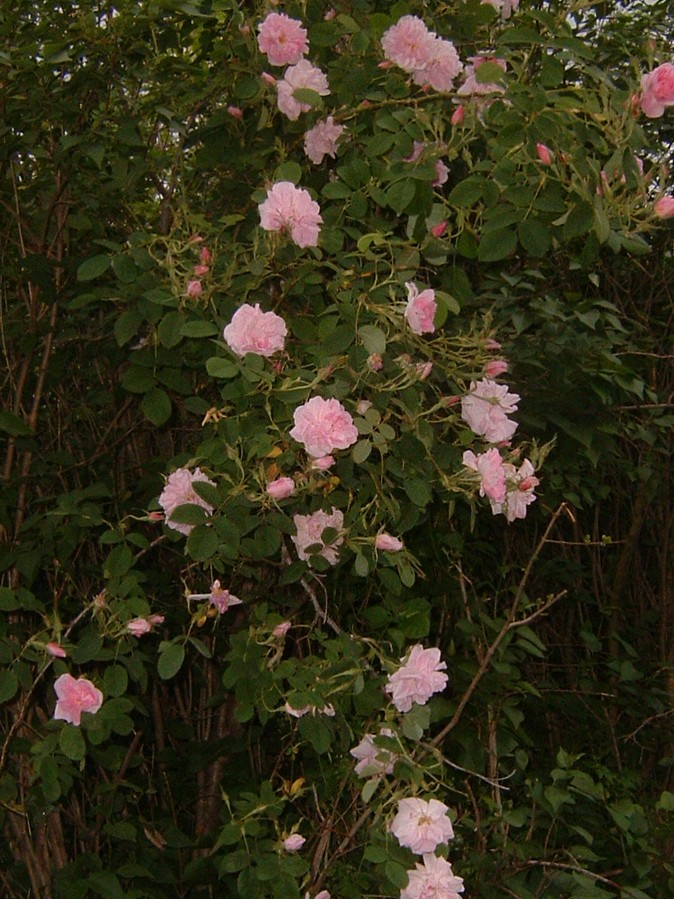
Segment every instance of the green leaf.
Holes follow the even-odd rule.
[[[119,346],[123,346],[133,337],[137,334],[140,327],[144,320],[143,314],[136,310],[130,310],[121,314],[114,323],[114,336]]]
[[[172,404],[170,399],[166,392],[159,388],[153,388],[144,395],[141,405],[142,411],[147,419],[157,426],[161,426],[168,420],[171,415],[172,409]]]
[[[187,539],[186,550],[191,557],[196,561],[206,561],[214,556],[218,548],[219,542],[219,538],[214,529],[205,525],[199,525],[192,530]]]
[[[478,260],[485,262],[491,262],[498,261],[505,258],[513,253],[517,246],[517,234],[514,230],[508,229],[498,229],[484,234],[480,240],[478,248]]]
[[[72,724],[68,723],[63,726],[59,736],[59,746],[62,753],[68,758],[74,761],[80,761],[86,756],[86,746],[84,738],[80,728]]]
[[[185,322],[185,318],[182,312],[175,310],[166,314],[159,325],[158,330],[158,336],[161,343],[164,347],[171,348],[175,347],[182,340],[182,329]]]
[[[403,733],[409,739],[418,742],[430,725],[430,709],[428,705],[421,706],[415,702],[409,712],[405,713],[402,723]]]
[[[364,325],[358,329],[358,335],[369,354],[376,354],[383,355],[386,349],[386,335],[380,328],[374,325]]]
[[[4,431],[12,436],[28,436],[34,433],[21,417],[10,412],[6,411],[0,411],[0,431]]]
[[[275,179],[277,181],[289,181],[294,184],[298,184],[302,177],[302,170],[299,164],[291,160],[287,160],[276,168]],[[311,91],[312,94],[316,92]]]
[[[394,182],[386,191],[386,204],[399,215],[408,207],[414,198],[415,194],[415,187],[414,182],[410,180]]]
[[[298,88],[293,91],[293,98],[300,103],[306,104],[314,108],[319,109],[323,107],[323,101],[322,97],[318,92],[308,88]]]
[[[181,330],[182,337],[192,338],[200,338],[213,336],[219,333],[219,328],[211,322],[200,320],[193,320],[184,323]]]
[[[18,689],[19,683],[17,676],[14,671],[8,670],[0,672],[0,703],[3,703],[13,698]]]
[[[206,363],[206,368],[207,372],[211,377],[216,378],[230,379],[238,375],[240,370],[237,364],[231,360],[219,357],[210,357]]]
[[[108,255],[97,255],[86,260],[78,266],[77,277],[78,281],[82,282],[92,280],[98,277],[106,271],[110,267],[111,259]]]
[[[128,676],[127,671],[122,665],[114,665],[106,668],[103,677],[103,689],[106,696],[113,697],[117,697],[121,696],[126,692],[128,684]]]
[[[364,439],[358,441],[354,446],[351,453],[354,463],[359,464],[363,463],[369,456],[372,450],[372,444],[369,439]]]
[[[538,257],[542,257],[546,255],[550,248],[552,240],[550,231],[546,225],[539,221],[528,219],[519,223],[517,227],[517,232],[520,244],[531,256]]]
[[[158,674],[164,681],[173,678],[178,672],[182,666],[185,659],[185,648],[183,643],[170,643],[166,644],[162,643],[160,646],[160,653],[157,665]]]

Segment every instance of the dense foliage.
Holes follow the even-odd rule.
[[[3,355],[0,635],[2,890],[7,896],[418,897],[419,864],[438,869],[438,896],[453,897],[445,857],[471,897],[660,897],[672,892],[674,590],[671,498],[672,366],[670,179],[672,111],[656,116],[643,75],[669,62],[670,4],[549,2],[380,3],[375,0],[273,5],[307,31],[273,55],[259,29],[271,9],[260,2],[128,0],[106,6],[18,1],[0,12]],[[429,846],[410,835],[410,800],[441,802],[438,839]],[[394,30],[406,15],[420,42],[404,58]],[[436,68],[417,56],[437,52]]]

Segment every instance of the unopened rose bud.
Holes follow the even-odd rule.
[[[539,159],[542,164],[549,167],[552,163],[553,157],[551,152],[545,144],[541,143],[536,143],[536,151]]]
[[[430,232],[434,237],[439,238],[446,232],[448,224],[446,220],[443,220],[430,228]]]
[[[205,265],[210,265],[212,261],[212,253],[209,248],[205,246],[201,248],[200,255],[200,262]]]
[[[653,209],[656,216],[662,219],[668,219],[674,216],[674,197],[668,196],[664,196],[655,202]]]
[[[465,116],[465,111],[463,105],[459,105],[454,111],[450,119],[451,125],[456,126],[462,124],[464,120]]]
[[[201,295],[203,290],[202,285],[200,281],[195,279],[190,281],[187,286],[187,296],[192,299],[196,299]]]
[[[66,650],[56,642],[50,642],[46,644],[46,651],[52,656],[58,658],[65,658],[67,654]]]
[[[291,626],[291,621],[284,621],[275,627],[272,632],[272,636],[277,638],[281,638],[285,637],[289,630]]]
[[[509,367],[508,363],[504,360],[492,360],[485,365],[485,374],[490,378],[494,378],[508,371]]]
[[[262,72],[260,77],[267,85],[274,86],[276,85],[276,78],[271,74],[266,72]]]
[[[243,111],[239,107],[232,105],[227,106],[227,111],[230,116],[240,121],[243,117]]]
[[[209,265],[200,264],[195,266],[193,271],[194,275],[198,278],[202,277],[209,272]]]

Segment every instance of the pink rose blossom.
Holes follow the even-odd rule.
[[[403,542],[399,539],[384,532],[377,535],[375,539],[375,547],[377,550],[391,552],[400,552],[404,547]]]
[[[263,82],[269,86],[276,86],[278,80],[270,73],[262,72],[260,76]]]
[[[410,73],[418,69],[422,69],[430,57],[434,35],[428,29],[424,22],[416,16],[406,15],[401,18],[383,34],[381,41],[385,58]]]
[[[548,147],[544,144],[540,142],[536,144],[536,151],[538,158],[543,165],[548,166],[552,165],[553,158],[552,153]]]
[[[453,126],[457,126],[462,124],[464,120],[465,116],[465,109],[463,105],[459,105],[452,114],[450,118],[450,122]]]
[[[189,237],[187,241],[188,245],[197,245],[204,242],[204,237],[198,234],[194,234]]]
[[[339,535],[329,544],[324,544],[322,537],[323,531],[327,528],[331,528],[337,531],[342,531],[344,519],[342,511],[333,507],[330,514],[320,510],[308,515],[294,515],[293,519],[297,532],[291,538],[297,549],[298,557],[302,560],[308,560],[311,555],[321,555],[332,565],[336,564],[338,557],[337,547],[343,543],[343,536]],[[318,544],[318,549],[309,553],[308,548]]]
[[[416,868],[408,872],[408,885],[400,892],[400,899],[460,899],[459,894],[464,891],[463,880],[453,874],[451,864],[445,859],[430,853],[423,856],[423,864],[417,863]]]
[[[670,196],[663,196],[655,202],[653,209],[656,216],[663,219],[667,219],[674,216],[674,197]]]
[[[536,500],[534,489],[541,482],[535,477],[533,464],[526,458],[518,470],[510,463],[504,463],[507,488],[507,492],[503,501],[491,499],[492,513],[495,515],[501,513],[505,514],[507,521],[512,522],[517,519],[525,519],[527,512],[527,507]]]
[[[510,440],[517,428],[517,423],[506,417],[517,409],[519,395],[509,393],[507,385],[500,385],[490,379],[483,379],[477,382],[471,382],[469,395],[463,397],[461,402],[462,408],[461,416],[475,434],[483,437],[488,443],[498,443]]]
[[[449,169],[442,160],[437,160],[435,164],[436,177],[432,184],[433,187],[440,186],[448,181]]]
[[[429,47],[428,57],[423,66],[414,70],[412,74],[414,83],[424,86],[429,86],[438,92],[447,92],[453,90],[453,82],[463,69],[463,65],[454,46],[451,41],[442,39],[433,34],[433,39]]]
[[[358,760],[354,770],[356,775],[364,777],[382,776],[393,773],[394,766],[398,756],[389,750],[377,746],[374,741],[376,735],[367,733],[356,747],[350,750],[350,754]],[[393,732],[388,728],[384,727],[379,730],[379,736],[394,737]]]
[[[485,365],[484,371],[488,378],[494,378],[499,376],[509,370],[509,366],[506,360],[492,360]]]
[[[189,298],[194,299],[198,298],[203,292],[203,288],[200,280],[196,279],[188,281],[187,289],[186,293]]]
[[[152,627],[147,619],[141,617],[133,619],[127,623],[126,630],[135,637],[139,638],[151,631]]]
[[[500,12],[503,19],[505,20],[509,18],[512,12],[517,11],[520,0],[481,0],[482,4],[487,4],[493,7],[496,11]]]
[[[299,851],[307,840],[298,833],[293,833],[286,838],[283,842],[283,846],[286,852],[293,853]]]
[[[257,303],[254,307],[246,303],[239,307],[234,314],[230,323],[224,330],[223,335],[226,342],[232,351],[240,356],[244,356],[248,353],[268,357],[279,351],[283,350],[287,330],[284,320],[274,312],[263,312]]]
[[[283,79],[277,82],[277,104],[280,111],[293,121],[297,120],[302,112],[307,112],[311,109],[311,105],[297,100],[294,96],[294,92],[299,89],[310,89],[322,96],[327,96],[330,92],[327,78],[323,72],[305,59],[301,59],[297,64],[288,68],[285,73]]]
[[[447,230],[448,224],[447,220],[443,220],[430,228],[430,232],[433,236],[437,238],[441,238]]]
[[[307,32],[300,21],[291,18],[283,13],[270,12],[258,27],[258,44],[260,51],[266,55],[270,64],[278,66],[297,64],[308,51]]]
[[[415,285],[411,282],[406,282],[408,299],[405,316],[412,331],[416,334],[431,333],[435,330],[434,319],[437,308],[434,290],[427,288],[420,293]]]
[[[59,644],[55,642],[48,642],[45,648],[48,654],[49,654],[53,657],[60,658],[65,658],[67,654],[66,650]]]
[[[401,712],[408,712],[414,703],[424,705],[434,693],[444,690],[448,680],[447,674],[441,673],[447,666],[441,659],[440,649],[434,648],[424,649],[421,644],[415,644],[401,667],[388,677],[385,692],[390,693],[394,706]]]
[[[312,199],[308,191],[297,187],[289,181],[281,181],[275,183],[268,191],[266,200],[259,207],[259,211],[262,228],[268,231],[289,231],[292,240],[300,247],[317,246],[322,220],[319,204]]]
[[[282,638],[286,636],[291,627],[291,621],[284,621],[274,627],[272,631],[272,636],[278,638]]]
[[[499,452],[495,447],[486,452],[476,456],[471,450],[465,451],[463,455],[463,465],[479,473],[481,477],[480,495],[485,496],[498,503],[502,503],[506,496],[506,470]]]
[[[448,807],[434,798],[427,801],[417,798],[408,798],[399,801],[397,813],[389,828],[402,847],[410,848],[413,853],[421,855],[434,852],[438,845],[445,844],[454,837],[452,824],[447,815]]]
[[[219,580],[215,580],[212,584],[209,596],[210,603],[222,614],[226,612],[231,606],[242,604],[242,600],[231,594],[229,590],[222,588]]]
[[[295,488],[295,483],[292,478],[286,477],[280,477],[271,481],[267,484],[266,491],[269,496],[276,500],[285,499],[293,493]]]
[[[194,526],[172,521],[171,516],[173,512],[178,506],[186,504],[196,505],[206,510],[208,514],[212,513],[214,507],[196,493],[193,488],[193,484],[197,482],[208,483],[215,488],[215,484],[197,467],[193,472],[185,468],[180,468],[173,472],[168,478],[165,486],[158,500],[165,513],[167,526],[186,536],[191,532]]]
[[[319,122],[304,134],[304,150],[309,159],[316,164],[321,164],[325,155],[334,158],[336,154],[337,142],[345,130],[345,126],[334,123],[333,116],[328,116],[326,120]]]
[[[495,93],[504,93],[504,87],[500,84],[492,82],[481,82],[477,80],[476,71],[481,65],[487,62],[495,64],[502,68],[505,73],[507,66],[506,60],[493,57],[474,56],[468,59],[470,64],[465,67],[465,78],[464,82],[457,91],[457,96],[482,96]]]
[[[666,62],[642,77],[641,82],[642,93],[641,98],[641,109],[647,117],[660,118],[667,107],[674,105],[674,65]]]
[[[357,441],[358,433],[351,416],[337,399],[331,398],[326,400],[316,395],[294,411],[295,426],[290,432],[290,436],[304,446],[308,454],[314,457],[322,457],[337,449],[346,449]]]
[[[103,693],[96,688],[92,682],[83,677],[77,679],[68,674],[62,674],[54,683],[57,700],[53,717],[70,723],[79,726],[81,722],[81,712],[95,713],[100,709],[103,701]]]
[[[320,471],[327,471],[334,465],[335,461],[334,457],[331,455],[325,455],[312,460],[311,467],[312,469]]]

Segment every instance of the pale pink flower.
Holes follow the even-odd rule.
[[[274,627],[272,631],[272,636],[278,638],[282,638],[286,636],[291,627],[291,621],[284,621]]]
[[[441,672],[448,666],[441,659],[440,649],[434,648],[424,649],[421,644],[415,644],[401,667],[388,677],[385,691],[391,695],[392,702],[399,711],[406,712],[412,708],[413,702],[423,706],[434,693],[444,690],[448,680],[447,675]]]
[[[400,552],[404,547],[403,541],[387,533],[383,532],[376,536],[375,541],[375,547],[377,550],[391,552]]]
[[[277,104],[280,111],[293,121],[297,120],[302,112],[308,112],[311,108],[310,104],[295,99],[294,92],[299,89],[310,89],[322,96],[327,96],[330,92],[327,77],[319,68],[314,66],[305,59],[301,59],[297,64],[288,68],[285,73],[283,78],[277,82]]]
[[[270,64],[278,66],[297,64],[308,51],[307,32],[300,21],[291,18],[283,13],[270,12],[258,27],[258,44],[260,51],[266,55]]]
[[[464,82],[457,91],[457,96],[481,96],[496,93],[504,93],[504,87],[498,83],[490,82],[481,82],[477,80],[476,71],[482,64],[488,62],[496,64],[505,72],[507,67],[506,61],[495,57],[489,57],[478,56],[469,58],[469,64],[465,68],[465,78]]]
[[[164,622],[165,618],[163,615],[155,614],[151,614],[147,619],[151,626],[156,626],[161,624]]]
[[[670,196],[663,196],[655,202],[653,209],[656,216],[663,219],[673,218],[674,214],[674,197]]]
[[[139,617],[131,620],[127,623],[126,630],[135,637],[138,638],[150,632],[152,628],[152,626],[146,618]]]
[[[301,247],[317,246],[322,220],[319,204],[312,199],[308,191],[297,187],[290,181],[281,181],[275,183],[268,191],[266,200],[259,207],[259,211],[262,228],[268,231],[289,232],[294,243]]]
[[[232,606],[242,604],[242,600],[231,594],[229,590],[222,588],[219,580],[215,580],[211,586],[211,591],[209,595],[210,602],[221,614],[226,612]]]
[[[641,82],[642,93],[640,102],[642,110],[646,116],[657,118],[661,117],[667,107],[674,105],[674,66],[670,63],[664,63],[642,77]]]
[[[447,220],[443,220],[430,228],[430,232],[434,237],[439,238],[443,236],[447,229],[448,225]]]
[[[537,499],[534,493],[535,487],[539,485],[539,480],[535,475],[535,471],[529,459],[525,459],[519,469],[509,463],[504,463],[507,487],[505,498],[502,502],[491,499],[492,514],[504,513],[509,523],[518,519],[525,519],[527,512],[527,507]]]
[[[63,674],[53,683],[57,698],[53,717],[70,723],[79,726],[81,722],[81,712],[95,713],[99,710],[103,702],[103,694],[92,682],[83,677],[77,679],[68,674]]]
[[[449,173],[449,169],[442,160],[437,160],[435,164],[436,177],[432,183],[432,186],[437,187],[447,182]]]
[[[464,891],[463,879],[454,875],[450,863],[445,859],[430,853],[423,856],[423,864],[417,863],[416,868],[408,872],[408,885],[400,892],[400,899],[460,899],[459,894]]]
[[[489,338],[484,343],[484,349],[491,351],[496,351],[502,348],[502,346],[499,342],[494,339]]]
[[[483,437],[488,443],[497,443],[510,440],[517,428],[517,423],[509,418],[509,414],[516,411],[520,396],[509,393],[507,385],[500,385],[490,379],[483,379],[477,382],[471,382],[469,395],[463,397],[461,402],[462,408],[461,416],[475,434]]]
[[[336,398],[325,399],[316,395],[295,410],[293,418],[295,426],[289,433],[292,438],[303,444],[308,454],[318,458],[329,454],[336,449],[346,449],[357,441],[358,433],[350,414]]]
[[[418,798],[406,798],[399,801],[397,813],[389,829],[396,837],[401,846],[410,848],[413,853],[421,855],[434,852],[438,845],[445,844],[454,837],[452,823],[447,815],[448,807],[436,799],[425,800]]]
[[[482,3],[492,6],[495,10],[500,12],[502,17],[504,20],[509,18],[512,12],[517,11],[520,0],[481,0]]]
[[[311,468],[318,471],[327,471],[334,465],[335,461],[334,457],[331,455],[325,455],[312,460],[311,464]]]
[[[237,106],[233,105],[227,105],[227,111],[230,116],[238,120],[242,120],[243,116],[243,112],[241,108]]]
[[[350,754],[358,760],[354,770],[356,775],[364,777],[382,776],[393,773],[394,766],[398,756],[389,750],[377,746],[374,741],[376,735],[367,733],[356,747],[350,750]],[[394,737],[393,732],[388,728],[384,727],[379,730],[379,736]]]
[[[272,73],[262,72],[260,76],[263,82],[269,86],[276,86],[277,82],[276,77],[271,74]]]
[[[429,49],[428,57],[423,65],[413,70],[412,77],[414,82],[422,86],[429,86],[438,92],[445,92],[453,90],[453,82],[463,69],[463,65],[454,46],[451,41],[445,40],[433,34]]]
[[[481,478],[480,495],[485,496],[497,503],[502,503],[506,496],[506,470],[499,452],[495,447],[477,456],[470,450],[465,451],[463,455],[463,465],[479,473]]]
[[[298,833],[293,833],[283,840],[283,846],[286,852],[293,853],[299,851],[307,840]]]
[[[326,120],[319,122],[304,134],[304,150],[309,159],[316,164],[321,164],[325,155],[334,158],[336,154],[337,142],[345,130],[345,126],[334,123],[333,116],[328,116]]]
[[[60,658],[65,658],[67,654],[66,650],[59,644],[55,642],[48,642],[45,648],[48,654],[49,654],[53,657]]]
[[[188,282],[186,293],[189,298],[194,299],[198,298],[203,292],[203,288],[200,280],[194,279]]]
[[[536,145],[536,152],[539,160],[543,165],[548,166],[552,165],[553,157],[551,150],[544,144],[539,141]]]
[[[494,378],[506,373],[509,369],[508,361],[496,359],[497,360],[492,360],[487,363],[484,370],[488,378]]]
[[[434,37],[422,20],[415,16],[406,15],[401,18],[383,34],[381,41],[385,58],[409,73],[423,68],[431,57]]]
[[[434,319],[437,308],[434,290],[427,288],[420,293],[415,285],[411,282],[406,282],[408,300],[405,312],[405,316],[412,331],[416,334],[431,333],[435,330]]]
[[[268,357],[279,351],[283,350],[287,329],[284,320],[274,312],[263,312],[257,303],[254,307],[249,304],[245,303],[236,310],[229,325],[225,327],[223,334],[225,341],[233,352],[240,356],[244,356],[248,353]]]
[[[328,527],[340,532],[343,528],[344,518],[342,511],[333,507],[330,514],[320,510],[308,515],[294,515],[293,519],[297,532],[291,538],[297,549],[298,557],[302,560],[308,560],[311,555],[321,555],[332,565],[336,564],[338,557],[337,547],[343,543],[343,536],[339,535],[329,544],[324,543],[322,537],[323,531]],[[318,549],[308,552],[308,548],[317,545]]]
[[[186,536],[191,532],[194,526],[172,521],[170,517],[177,507],[186,504],[196,505],[206,510],[208,514],[212,513],[214,507],[196,493],[193,488],[193,484],[197,482],[207,483],[214,487],[214,483],[198,467],[192,471],[185,468],[180,468],[173,472],[168,478],[165,486],[158,500],[165,513],[167,526]]]
[[[295,488],[295,483],[292,478],[286,477],[280,477],[271,481],[267,484],[266,491],[269,496],[276,500],[285,499],[293,493]]]
[[[463,105],[459,105],[452,114],[450,118],[450,122],[453,126],[457,126],[463,123],[465,116],[465,109]]]

